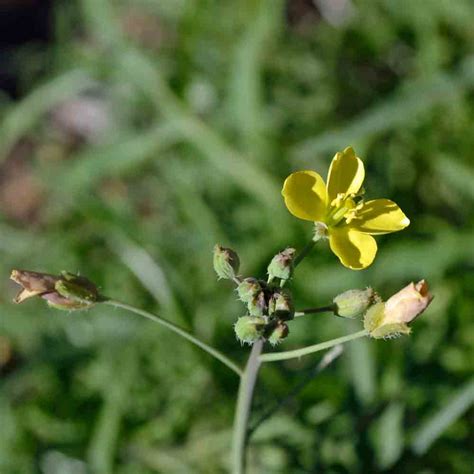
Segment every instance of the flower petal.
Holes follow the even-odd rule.
[[[329,204],[336,198],[338,194],[356,194],[360,189],[364,181],[365,173],[363,162],[356,156],[352,147],[348,147],[342,152],[337,152],[331,163],[328,174],[328,181],[327,185],[328,199]]]
[[[326,189],[324,181],[320,175],[313,171],[299,171],[288,176],[284,183],[282,191],[286,205],[291,214],[301,219],[313,221],[319,221],[324,218],[326,211]]]
[[[357,270],[363,269],[369,266],[373,261],[377,252],[377,245],[374,238],[367,234],[362,233],[348,226],[330,228],[329,234],[330,248],[339,258],[342,264],[350,269]]]
[[[363,206],[361,210],[357,211],[356,218],[352,221],[350,225],[357,230],[371,234],[376,235],[400,231],[409,225],[410,221],[396,203],[387,199],[377,199],[366,202]]]

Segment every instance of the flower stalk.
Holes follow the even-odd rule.
[[[233,474],[244,474],[246,461],[246,448],[248,437],[248,422],[250,414],[254,391],[261,362],[259,358],[263,348],[264,340],[259,338],[253,345],[244,373],[241,378],[239,388],[234,423],[232,454],[232,470]]]
[[[363,337],[368,336],[369,332],[365,329],[352,334],[313,345],[299,349],[274,353],[260,355],[259,360],[261,362],[271,362],[296,358],[331,348],[331,347]]]
[[[310,314],[315,314],[329,312],[334,312],[335,308],[335,304],[333,304],[325,306],[304,309],[300,311],[296,311],[294,315],[296,317],[301,317]]]
[[[293,268],[296,268],[301,262],[311,251],[315,245],[317,241],[311,240],[301,251],[295,258],[293,262]]]

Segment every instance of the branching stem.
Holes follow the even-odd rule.
[[[262,414],[248,430],[248,435],[249,439],[258,427],[272,416],[277,411],[289,403],[310,383],[327,367],[343,353],[343,345],[337,345],[328,351],[315,367],[311,369],[308,373],[288,394],[288,395],[271,406]]]
[[[239,389],[234,421],[232,456],[232,470],[233,474],[243,474],[245,471],[246,455],[246,448],[248,436],[247,427],[251,409],[253,396],[260,364],[259,357],[262,351],[264,342],[261,338],[253,344],[251,352],[243,375],[241,378]]]
[[[300,311],[296,311],[295,313],[295,317],[299,317],[304,316],[308,314],[313,314],[327,312],[333,312],[335,308],[334,304],[333,304],[325,306],[304,309]]]
[[[355,333],[345,336],[327,341],[317,344],[294,350],[267,354],[264,354],[259,357],[260,362],[270,362],[302,357],[302,356],[306,355],[330,348],[336,345],[344,343],[359,338],[364,337],[368,335],[368,331],[364,329]]]

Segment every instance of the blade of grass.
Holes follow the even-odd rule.
[[[123,77],[148,96],[162,115],[180,134],[183,139],[198,149],[202,156],[208,160],[209,164],[251,195],[273,210],[280,209],[278,205],[279,187],[270,174],[239,154],[220,137],[214,130],[209,127],[199,118],[189,111],[173,92],[156,66],[144,54],[125,43],[116,24],[112,8],[107,0],[83,0],[83,10],[90,29],[90,33],[102,41],[105,46],[120,53],[115,56],[115,65]]]
[[[116,230],[110,234],[114,236],[109,239],[109,246],[122,262],[136,277],[157,301],[162,307],[166,313],[176,315],[182,322],[186,322],[180,310],[171,288],[168,283],[165,273],[159,264],[144,248],[122,235],[117,234]]]
[[[474,379],[472,379],[463,386],[454,392],[450,399],[435,413],[424,421],[419,429],[415,432],[411,445],[416,454],[421,455],[427,452],[430,447],[442,434],[446,429],[466,412],[474,403]]]
[[[283,2],[272,0],[265,0],[252,3],[245,13],[246,28],[236,44],[234,56],[230,74],[229,91],[229,109],[239,133],[243,149],[256,159],[262,161],[266,154],[266,146],[263,134],[265,123],[262,87],[262,58],[267,51],[277,30],[278,23],[285,17],[281,11]]]
[[[279,203],[279,187],[273,178],[264,170],[238,153],[221,138],[221,136],[188,110],[182,102],[176,97],[154,65],[141,54],[133,49],[120,57],[120,64],[123,75],[150,98],[165,118],[180,134],[182,139],[194,146],[212,167],[272,210],[280,209]]]
[[[43,116],[56,105],[90,87],[93,83],[90,77],[83,70],[72,70],[51,80],[43,85],[37,88],[14,106],[5,115],[0,126],[0,162],[5,158],[15,143],[40,121]]]
[[[429,111],[434,107],[443,104],[449,104],[453,98],[471,89],[474,85],[474,78],[473,57],[468,56],[455,74],[439,73],[424,81],[407,85],[385,102],[376,105],[353,119],[347,124],[341,128],[328,130],[295,146],[292,153],[296,161],[309,162],[317,154],[338,149],[345,144],[351,144],[363,141],[391,129],[399,127],[406,127],[423,114]]]
[[[144,132],[127,137],[122,137],[112,143],[93,148],[77,155],[73,161],[68,161],[61,171],[59,171],[51,185],[53,189],[55,200],[61,203],[62,208],[68,203],[72,204],[80,202],[79,196],[86,193],[105,177],[121,176],[130,171],[135,171],[152,160],[159,158],[161,151],[176,143],[177,137],[170,125],[161,125]],[[43,171],[49,173],[49,168]]]
[[[121,420],[125,410],[128,394],[133,381],[133,375],[136,369],[136,353],[134,347],[130,345],[120,353],[109,357],[109,361],[110,369],[109,374],[113,374],[113,383],[106,383],[103,387],[103,405],[96,423],[88,449],[88,459],[93,472],[97,474],[112,474],[114,471],[113,463],[115,456],[115,452],[120,429]],[[119,358],[118,362],[116,359],[117,355]]]

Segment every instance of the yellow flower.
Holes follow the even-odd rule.
[[[372,235],[380,235],[401,230],[408,226],[410,222],[397,204],[387,199],[378,199],[365,201],[361,198],[365,172],[363,163],[355,154],[353,148],[349,147],[342,152],[336,153],[330,166],[326,185],[322,177],[314,171],[300,171],[293,173],[285,180],[282,192],[287,207],[291,214],[301,219],[312,221],[316,223],[316,238],[322,235],[329,238],[330,248],[338,257],[343,265],[354,270],[364,269],[372,263],[377,251],[377,244]]]

